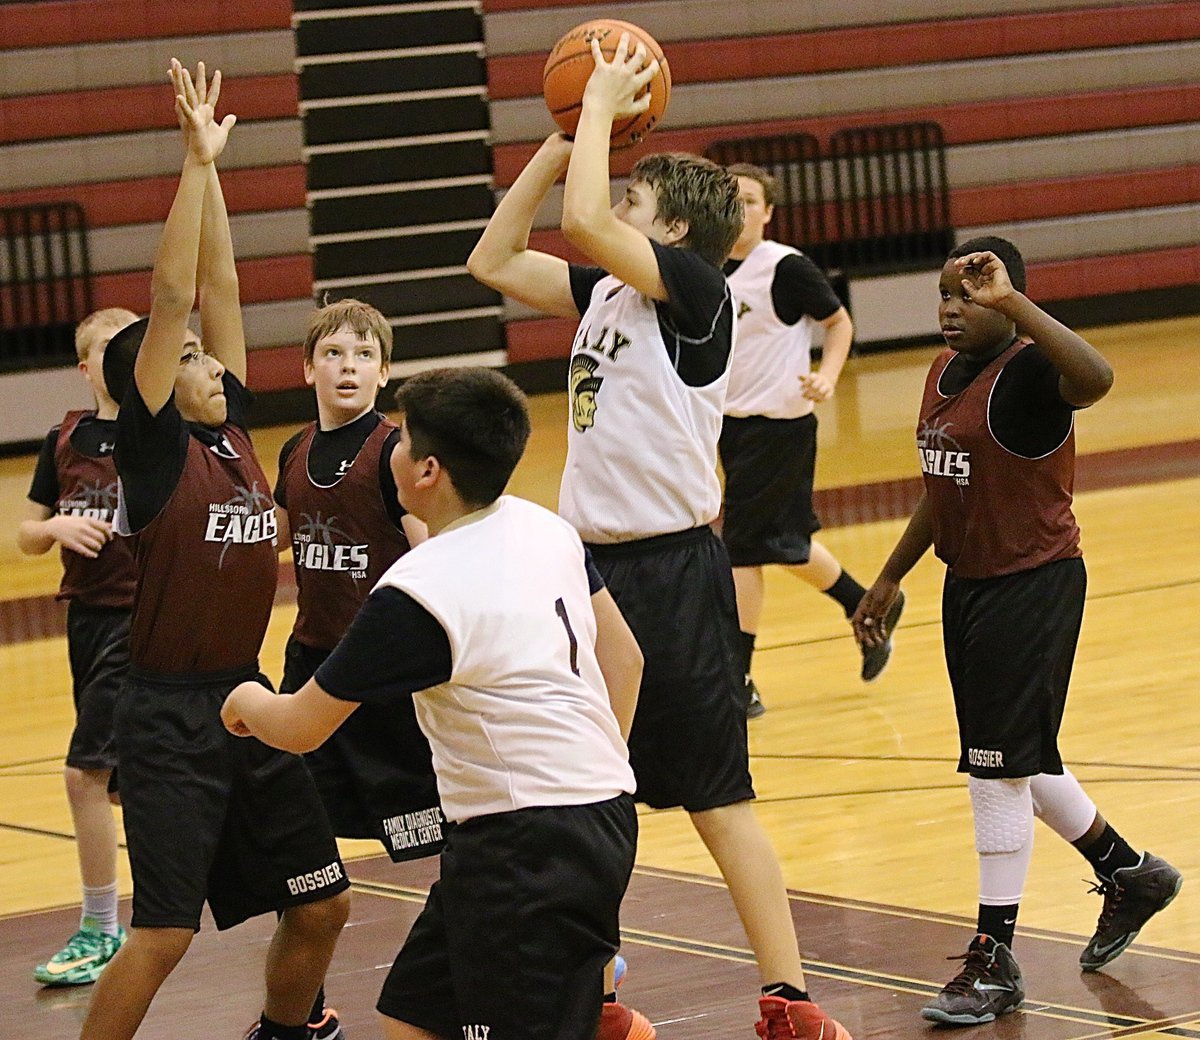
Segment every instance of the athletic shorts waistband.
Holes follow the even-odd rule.
[[[205,686],[234,685],[241,682],[258,678],[260,674],[258,661],[235,668],[211,672],[183,673],[164,673],[142,669],[134,665],[130,666],[128,673],[129,679],[154,685],[177,686]]]
[[[584,543],[595,559],[607,559],[642,555],[657,552],[665,548],[670,548],[699,543],[715,536],[711,526],[704,525],[688,529],[639,539],[614,543]]]

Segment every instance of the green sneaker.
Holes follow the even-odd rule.
[[[115,937],[106,933],[85,929],[78,930],[70,939],[65,947],[50,958],[48,962],[37,966],[33,973],[35,980],[44,986],[70,986],[91,984],[95,982],[107,964],[125,942],[127,934],[123,927],[119,927],[119,933]]]

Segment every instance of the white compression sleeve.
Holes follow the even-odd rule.
[[[1064,769],[1063,775],[1041,774],[1031,778],[1031,791],[1035,815],[1068,842],[1074,842],[1085,834],[1096,818],[1096,807],[1075,778],[1068,770]]]
[[[1029,779],[984,779],[969,777],[969,791],[972,803],[977,849],[980,861],[980,904],[1003,906],[1020,902],[1033,848],[1033,809]]]

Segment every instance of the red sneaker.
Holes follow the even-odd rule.
[[[656,1040],[656,1031],[651,1023],[639,1012],[618,1003],[605,1003],[602,1007],[600,1022],[596,1034],[596,1040]]]
[[[848,1031],[838,1022],[822,1011],[818,1005],[809,1001],[789,1001],[779,996],[764,996],[759,999],[761,1018],[755,1026],[756,1033],[763,1040],[852,1040]]]

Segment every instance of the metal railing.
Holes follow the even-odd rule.
[[[811,133],[717,141],[710,145],[705,155],[723,165],[746,161],[767,169],[778,182],[779,192],[770,233],[774,239],[801,249],[832,275],[882,274],[939,265],[953,244],[944,136],[937,123],[919,122],[842,129],[832,135],[826,150]]]
[[[92,291],[85,215],[79,204],[70,202],[0,208],[0,370],[31,369],[75,361],[74,326],[92,310]]]

